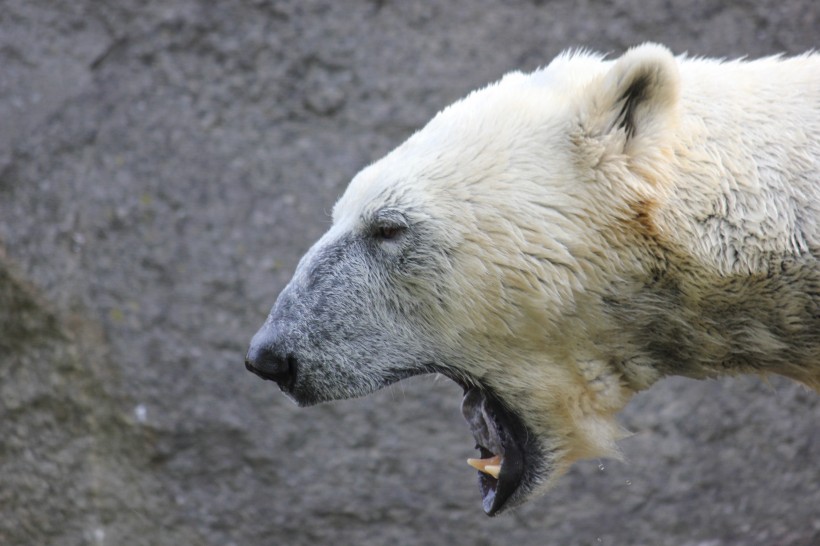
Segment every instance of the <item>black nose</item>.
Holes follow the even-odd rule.
[[[289,391],[295,382],[296,374],[296,361],[293,356],[285,354],[266,344],[257,344],[252,342],[245,359],[246,369],[264,379],[276,382],[282,390]]]

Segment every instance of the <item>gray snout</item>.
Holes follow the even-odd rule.
[[[245,359],[246,369],[264,379],[276,382],[282,390],[286,392],[290,391],[295,381],[297,364],[295,358],[281,349],[282,344],[278,342],[280,335],[276,330],[263,327],[253,338]]]

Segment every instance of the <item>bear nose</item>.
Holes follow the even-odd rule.
[[[246,369],[264,379],[276,382],[283,391],[289,391],[294,383],[296,375],[296,361],[293,356],[286,354],[267,344],[252,343],[245,358]]]

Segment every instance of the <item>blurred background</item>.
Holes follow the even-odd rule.
[[[512,69],[535,70],[566,48],[581,46],[617,55],[629,46],[651,39],[692,55],[730,57],[798,53],[817,46],[820,6],[816,0],[721,1],[711,0],[402,1],[264,0],[0,0],[0,545],[250,545],[381,544],[652,545],[699,546],[750,545],[810,546],[820,544],[820,396],[786,380],[665,381],[633,400],[620,419],[635,434],[621,443],[627,461],[594,460],[578,464],[551,493],[506,516],[490,519],[482,514],[474,471],[465,464],[474,442],[459,412],[461,390],[444,379],[416,378],[363,399],[298,410],[273,386],[244,371],[243,352],[304,251],[329,226],[329,210],[354,173],[405,139],[443,106]]]

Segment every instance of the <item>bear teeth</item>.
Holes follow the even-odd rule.
[[[467,459],[467,463],[474,468],[497,479],[498,479],[500,473],[502,462],[501,456],[497,455],[484,459],[479,459],[471,458]]]

